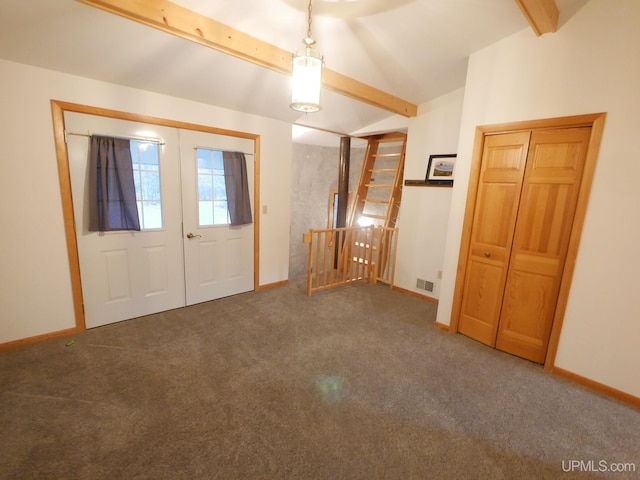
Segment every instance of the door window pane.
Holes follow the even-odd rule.
[[[138,212],[141,230],[159,229],[163,228],[160,170],[159,145],[154,142],[131,140],[130,145],[132,158],[134,179]]]
[[[199,226],[228,225],[230,222],[227,203],[227,199],[224,174],[223,152],[219,150],[208,149],[199,147],[197,150],[198,174],[198,210]]]

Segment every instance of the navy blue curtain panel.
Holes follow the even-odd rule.
[[[89,231],[97,231],[140,230],[140,224],[138,214],[132,160],[130,149],[130,141],[126,139],[92,135],[91,139],[89,165]]]

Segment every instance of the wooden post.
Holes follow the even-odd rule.
[[[348,203],[349,181],[350,155],[350,137],[343,136],[340,140],[340,160],[339,167],[338,190],[338,202],[336,224],[336,228],[340,228],[347,227],[347,213]]]
[[[350,137],[344,136],[340,138],[340,154],[338,182],[338,202],[336,216],[336,228],[343,228],[347,227],[347,214],[348,202],[349,180],[350,154]],[[334,259],[334,268],[338,268],[339,263],[338,254]],[[335,245],[336,251],[342,251],[343,245],[340,245],[340,249],[338,250],[338,245]],[[344,235],[341,239],[344,240]]]
[[[309,244],[308,257],[308,261],[307,284],[307,296],[311,296],[313,279],[312,277],[314,269],[313,268],[313,252],[314,244],[313,240],[314,234],[314,230],[309,230],[308,234],[304,234],[303,238],[305,242]]]

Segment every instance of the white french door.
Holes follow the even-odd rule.
[[[253,228],[221,226],[207,227],[198,225],[198,185],[197,162],[191,141],[215,149],[253,151],[253,140],[245,140],[234,144],[235,137],[220,136],[66,111],[65,118],[74,212],[86,326],[90,328],[253,290]],[[89,140],[87,136],[68,134],[85,132],[131,138],[142,137],[159,139],[158,148],[161,203],[152,213],[155,217],[151,228],[138,231],[97,233],[88,231],[88,205],[87,184]],[[250,156],[247,163],[253,193],[253,162]],[[195,238],[185,238],[190,231]]]
[[[67,134],[67,139],[76,231],[86,324],[90,328],[179,307],[184,305],[184,270],[182,258],[183,243],[181,233],[181,202],[180,185],[174,180],[180,176],[179,163],[179,152],[176,129],[155,126],[91,115],[68,112],[64,114],[66,132],[83,133],[89,131],[98,134],[128,137],[142,136],[160,138],[165,145],[159,145],[160,178],[162,197],[162,227],[138,232],[115,232],[101,233],[88,231],[88,200],[87,189],[89,138],[85,136]]]
[[[188,130],[180,130],[180,149],[182,153],[182,177],[184,248],[186,293],[186,303],[189,305],[253,290],[254,286],[254,225],[230,226],[226,222],[226,204],[220,200],[216,203],[216,191],[213,187],[217,180],[212,179],[216,171],[220,172],[220,165],[216,168],[216,159],[221,161],[223,150],[252,153],[254,146],[253,140],[205,133]],[[252,155],[246,158],[251,205],[254,206],[254,160]],[[219,224],[217,212],[221,212],[225,217]],[[224,181],[223,175],[219,182]]]

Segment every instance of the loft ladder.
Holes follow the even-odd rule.
[[[395,267],[395,255],[397,244],[397,230],[396,226],[402,195],[403,175],[406,147],[406,134],[398,132],[369,136],[358,188],[347,219],[347,227],[337,229],[313,230],[304,235],[304,241],[309,244],[308,285],[306,294],[311,295],[312,291],[349,283],[367,278],[373,283],[382,282],[393,286]],[[332,213],[334,208],[334,200],[330,206]]]
[[[368,143],[356,196],[349,219],[349,226],[367,226],[372,225],[392,228],[396,226],[402,194],[403,174],[406,149],[406,134],[397,132],[368,136]]]

